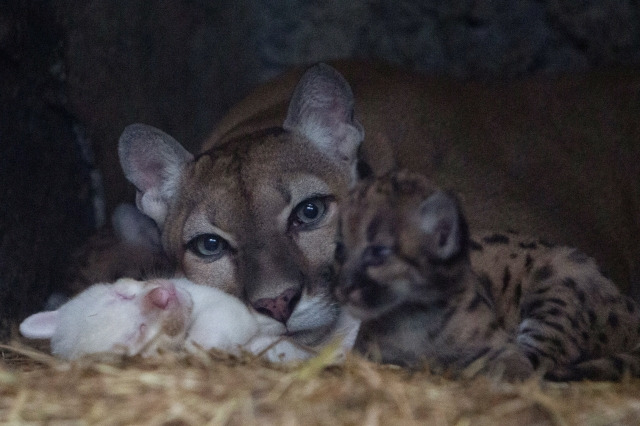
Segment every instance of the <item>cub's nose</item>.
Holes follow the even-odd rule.
[[[253,306],[256,311],[260,313],[271,317],[284,324],[287,322],[300,299],[301,295],[300,289],[292,288],[288,289],[275,298],[262,298],[253,303]]]

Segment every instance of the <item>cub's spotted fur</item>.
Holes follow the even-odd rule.
[[[632,300],[621,295],[613,283],[602,275],[593,260],[575,249],[552,246],[544,242],[521,237],[514,232],[469,237],[465,219],[455,197],[439,189],[420,175],[398,172],[371,182],[362,183],[352,193],[342,215],[342,244],[335,254],[340,271],[335,294],[353,315],[363,320],[357,349],[384,362],[417,366],[426,361],[433,367],[451,370],[455,373],[476,371],[475,366],[487,372],[503,373],[507,378],[525,378],[538,368],[550,379],[616,379],[628,369],[635,374],[640,373],[637,354],[632,353],[639,341],[640,310]]]

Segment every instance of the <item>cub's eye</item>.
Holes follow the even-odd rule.
[[[366,248],[362,255],[361,263],[365,266],[380,266],[390,257],[392,253],[392,249],[386,246],[374,245]]]
[[[116,296],[121,300],[133,300],[135,296],[135,295],[121,291],[116,291]]]
[[[227,248],[227,242],[217,234],[202,234],[193,238],[187,245],[188,249],[200,257],[214,260],[220,258],[224,253]]]
[[[293,211],[290,219],[292,226],[311,226],[319,222],[325,215],[327,208],[327,202],[325,198],[316,197],[305,200],[296,206]]]

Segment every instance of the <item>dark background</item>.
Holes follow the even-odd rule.
[[[640,62],[640,7],[637,0],[502,0],[486,1],[330,0],[326,1],[260,0],[82,0],[0,1],[0,319],[6,332],[6,324],[41,308],[48,295],[59,288],[72,251],[103,223],[118,202],[131,199],[131,189],[125,182],[117,161],[116,142],[125,125],[142,121],[167,131],[193,151],[227,109],[254,86],[292,65],[345,57],[382,59],[421,71],[464,78],[509,79],[537,73],[571,72]]]

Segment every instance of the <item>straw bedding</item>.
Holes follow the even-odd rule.
[[[377,365],[353,356],[342,366],[331,365],[331,355],[322,354],[310,361],[293,366],[275,366],[250,358],[236,359],[212,352],[195,355],[167,355],[152,359],[131,358],[85,359],[71,363],[61,362],[40,351],[15,344],[2,350],[3,359],[0,363],[0,422],[18,424],[91,424],[244,425],[351,425],[404,424],[455,425],[583,425],[640,424],[640,379],[627,379],[617,383],[603,382],[551,383],[535,379],[514,385],[487,378],[452,380],[423,371],[411,372],[394,367]]]

